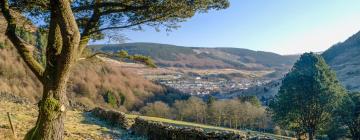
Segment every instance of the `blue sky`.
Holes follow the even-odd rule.
[[[294,54],[312,51],[324,51],[332,45],[346,39],[360,30],[360,0],[230,0],[231,4],[229,9],[218,11],[214,11],[204,14],[198,14],[186,22],[180,24],[181,28],[168,33],[164,31],[158,32],[151,28],[145,28],[145,31],[123,31],[122,33],[130,39],[126,42],[150,42],[171,44],[184,46],[205,47],[231,47],[246,48],[254,50],[270,51],[281,54]]]

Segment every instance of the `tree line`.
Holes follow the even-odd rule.
[[[205,101],[203,99],[193,96],[186,100],[176,100],[173,104],[169,105],[161,101],[157,101],[152,103],[148,103],[146,106],[142,107],[139,111],[141,114],[149,116],[160,117],[185,121],[207,124],[232,128],[239,129],[256,129],[267,130],[273,127],[269,116],[268,116],[264,107],[260,106],[260,103],[255,96],[247,97],[241,97],[237,99],[216,100],[211,97]]]

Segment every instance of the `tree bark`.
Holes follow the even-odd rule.
[[[313,130],[309,130],[308,134],[309,136],[309,140],[314,140],[315,136],[315,131]]]
[[[36,125],[34,128],[29,131],[25,137],[25,140],[60,140],[64,139],[64,124],[66,112],[67,101],[66,92],[65,94],[66,88],[66,84],[67,83],[63,82],[57,86],[46,84],[44,86],[44,90],[43,94],[45,95],[39,103],[38,105],[39,109],[39,113]]]
[[[360,131],[359,124],[355,122],[357,122],[357,120],[352,120],[351,122],[347,123],[347,127],[348,126],[353,140],[360,140]]]
[[[39,113],[36,126],[28,132],[25,138],[27,140],[60,140],[64,139],[64,124],[66,112],[66,108],[68,105],[68,100],[66,96],[66,88],[72,66],[76,62],[78,55],[78,50],[80,39],[80,34],[68,0],[53,0],[50,2],[51,8],[51,14],[47,50],[47,61],[45,70],[42,78],[43,84],[43,99],[38,103]]]

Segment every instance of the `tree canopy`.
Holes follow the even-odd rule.
[[[81,32],[82,37],[82,41],[87,42],[89,38],[94,39],[101,39],[106,35],[112,35],[105,31],[117,29],[126,29],[141,30],[144,25],[151,26],[158,30],[163,28],[168,31],[179,27],[177,23],[182,22],[198,13],[203,13],[213,9],[218,10],[227,8],[229,4],[228,0],[73,0],[71,4],[71,8],[74,14],[78,26]],[[50,20],[50,0],[10,0],[10,6],[19,11],[26,14],[37,22],[42,24],[42,27],[48,27]]]
[[[294,130],[300,134],[306,132],[309,134],[309,138],[313,139],[317,132],[324,129],[329,122],[333,114],[334,109],[338,107],[346,95],[346,91],[345,90],[336,78],[335,74],[325,62],[321,56],[313,53],[304,53],[295,64],[290,72],[283,79],[281,88],[275,98],[270,105],[270,109],[272,112],[274,121],[278,123],[283,127]]]
[[[354,140],[356,140],[360,139],[360,92],[353,92],[355,93],[350,93],[349,97],[345,99],[345,100],[341,105],[335,112],[336,112],[336,116],[334,120],[338,125],[338,126],[342,127],[345,126],[350,132]]]

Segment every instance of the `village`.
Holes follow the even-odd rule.
[[[174,88],[188,94],[200,96],[218,93],[223,94],[230,93],[233,91],[244,90],[254,86],[259,86],[267,83],[271,81],[270,80],[260,79],[246,79],[246,78],[239,80],[230,79],[218,78],[209,78],[197,76],[198,77],[185,77],[177,76],[177,78],[173,79],[163,79],[157,80],[158,83]]]

